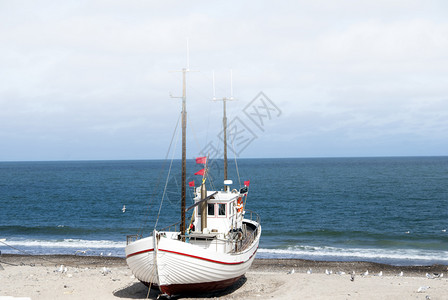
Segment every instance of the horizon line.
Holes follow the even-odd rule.
[[[362,158],[420,158],[443,157],[448,157],[448,153],[447,155],[388,155],[366,156],[314,156],[292,157],[247,157],[237,158],[237,160],[246,159],[325,159]],[[88,162],[111,161],[164,161],[170,159],[164,158],[123,158],[121,159],[117,158],[115,159],[53,159],[31,160],[0,160],[0,163],[28,162]],[[195,156],[191,158],[187,158],[187,160],[194,160]],[[181,158],[176,158],[172,160],[181,160]],[[214,158],[221,160],[224,158]]]

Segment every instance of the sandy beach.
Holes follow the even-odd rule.
[[[224,291],[206,294],[181,295],[175,299],[204,299],[208,298],[229,299],[393,299],[448,299],[448,281],[447,266],[440,265],[428,266],[411,266],[401,267],[362,262],[324,262],[300,260],[272,260],[256,259],[250,270],[233,286]],[[123,258],[76,256],[36,256],[2,255],[0,259],[0,300],[26,297],[33,299],[157,299],[158,290],[151,290],[148,294],[148,288],[136,280],[127,266]],[[445,277],[428,279],[425,273],[434,274],[444,273]],[[351,281],[353,270],[356,274]],[[369,275],[363,275],[368,269]]]

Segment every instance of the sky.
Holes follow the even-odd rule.
[[[234,155],[244,158],[405,156],[448,155],[448,1],[389,0],[242,1],[208,1],[78,0],[74,1],[26,0],[0,0],[0,161],[144,159],[180,158],[179,134],[173,133],[181,110],[181,99],[169,97],[182,95],[182,69],[187,68],[188,157],[194,157],[214,149],[221,153],[222,101],[211,100],[234,97],[234,101],[226,101],[230,133],[229,143]],[[175,151],[173,155],[167,150],[173,137]]]

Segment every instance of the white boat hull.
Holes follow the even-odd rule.
[[[157,243],[154,236],[138,240],[126,246],[126,258],[129,266],[136,278],[145,283],[157,285],[163,294],[174,295],[187,292],[198,291],[207,291],[223,289],[231,285],[245,274],[253,262],[258,246],[262,228],[258,227],[257,233],[252,243],[243,251],[235,253],[220,253],[210,248],[206,249],[197,245],[183,242],[161,236]]]

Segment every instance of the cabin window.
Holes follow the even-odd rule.
[[[215,214],[215,205],[213,204],[208,204],[208,215],[210,216],[214,216]]]
[[[218,216],[225,216],[226,214],[226,204],[218,204]]]

